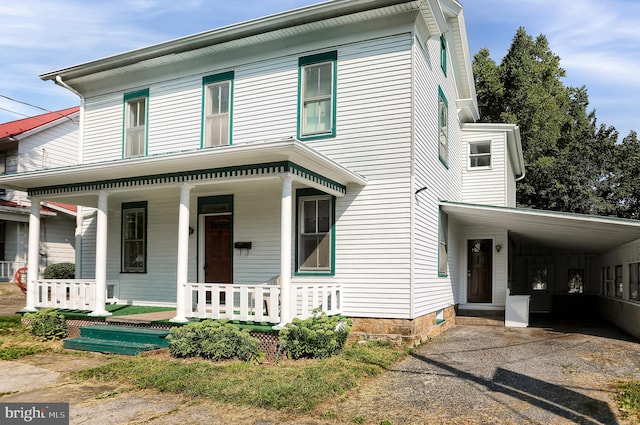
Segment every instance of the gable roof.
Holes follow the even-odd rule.
[[[43,114],[18,120],[0,124],[0,140],[2,139],[11,138],[22,135],[25,133],[46,128],[51,124],[59,120],[66,119],[72,115],[79,112],[79,106],[78,106]]]

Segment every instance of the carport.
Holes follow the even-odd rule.
[[[595,308],[599,308],[600,297],[609,295],[604,281],[613,278],[606,275],[603,261],[604,255],[640,238],[640,221],[599,216],[557,212],[532,209],[504,207],[440,201],[441,211],[447,214],[449,221],[449,232],[457,235],[457,239],[450,241],[450,246],[460,257],[458,270],[452,271],[452,281],[457,278],[460,289],[460,305],[470,309],[474,306],[469,297],[469,283],[464,281],[470,276],[469,258],[472,254],[465,248],[470,241],[478,239],[493,241],[492,258],[492,288],[494,295],[491,303],[478,304],[479,309],[504,309],[507,295],[530,295],[530,312],[551,313],[564,316],[585,313],[593,314]],[[627,260],[620,258],[620,264]]]

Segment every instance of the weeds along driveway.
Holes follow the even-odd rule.
[[[623,423],[613,401],[614,391],[608,384],[616,378],[629,377],[640,378],[640,344],[614,328],[600,324],[588,327],[570,326],[562,329],[483,327],[475,326],[457,327],[437,337],[430,343],[416,350],[412,355],[340,407],[336,404],[335,411],[349,409],[352,417],[366,417],[380,421],[387,420],[394,424],[612,424]],[[372,411],[379,412],[375,418],[370,417]]]

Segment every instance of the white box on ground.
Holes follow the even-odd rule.
[[[529,307],[530,295],[508,295],[506,303],[505,320],[505,327],[528,327],[529,323]]]

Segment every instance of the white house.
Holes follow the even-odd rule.
[[[356,331],[372,334],[395,334],[414,342],[454,322],[455,310],[506,310],[512,295],[530,295],[532,311],[552,311],[556,302],[584,305],[588,295],[600,297],[600,255],[640,237],[640,223],[519,209],[515,205],[515,181],[526,177],[518,127],[506,124],[480,124],[462,6],[457,0],[335,0],[200,33],[41,75],[81,96],[79,161],[72,166],[14,173],[0,178],[0,185],[26,191],[33,200],[47,199],[96,208],[95,250],[83,250],[82,280],[61,283],[37,280],[35,270],[29,270],[30,291],[25,311],[48,305],[90,309],[96,317],[106,315],[106,292],[123,303],[176,306],[175,323],[192,317],[229,318],[279,324],[308,315],[314,307],[354,318]],[[29,238],[39,238],[40,211],[33,203]],[[29,252],[30,264],[40,255],[35,248]],[[628,295],[618,300],[637,307]]]
[[[48,113],[0,124],[0,175],[5,175],[61,167],[77,163],[77,158],[79,106]],[[11,280],[17,270],[25,266],[27,260],[28,225],[31,203],[26,192],[1,188],[0,194],[0,280]],[[65,262],[75,263],[75,231],[77,210],[75,206],[57,202],[44,202],[41,207],[41,230],[37,244],[40,254],[38,263],[40,272],[50,264]]]

